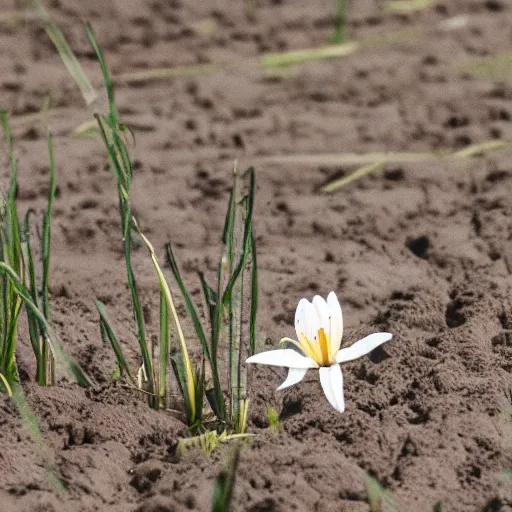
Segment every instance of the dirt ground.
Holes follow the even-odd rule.
[[[512,428],[498,414],[512,383],[512,151],[495,152],[470,160],[396,163],[331,195],[320,192],[321,185],[354,169],[330,162],[272,162],[272,156],[350,152],[452,150],[493,139],[512,139],[512,78],[497,82],[468,75],[461,67],[465,59],[502,53],[512,45],[512,5],[506,0],[440,0],[437,5],[410,15],[385,14],[378,0],[353,0],[349,14],[348,39],[372,42],[350,57],[305,63],[278,75],[256,67],[253,60],[264,53],[323,46],[332,34],[335,2],[324,0],[257,0],[251,13],[244,2],[186,0],[112,1],[54,0],[46,3],[88,72],[101,87],[99,68],[79,22],[83,17],[91,22],[114,75],[150,68],[219,63],[216,73],[118,86],[116,98],[122,120],[132,128],[136,143],[131,148],[136,167],[132,201],[142,229],[162,254],[164,242],[172,241],[187,281],[200,301],[196,270],[206,268],[213,278],[234,160],[257,168],[255,224],[260,273],[259,350],[276,347],[281,336],[294,336],[293,317],[298,299],[335,290],[343,306],[346,344],[375,331],[391,331],[395,338],[370,356],[344,365],[346,412],[338,415],[329,406],[313,371],[300,385],[280,393],[274,390],[285,376],[281,368],[255,368],[251,390],[250,431],[256,435],[242,454],[234,501],[235,511],[368,511],[365,474],[374,475],[394,496],[399,511],[458,511],[512,511],[512,485],[500,475],[512,465]],[[59,193],[55,203],[52,256],[52,316],[66,348],[98,382],[98,388],[85,390],[62,379],[54,389],[40,389],[31,380],[35,370],[23,326],[18,352],[25,388],[68,491],[58,497],[49,483],[40,452],[7,399],[0,401],[0,511],[47,512],[161,512],[210,509],[214,479],[229,458],[231,446],[223,447],[211,457],[193,451],[179,460],[174,453],[176,440],[186,429],[171,413],[151,411],[138,395],[110,381],[115,362],[111,348],[102,345],[93,299],[100,298],[105,304],[135,369],[138,359],[122,252],[115,186],[101,141],[72,138],[74,129],[106,105],[103,97],[88,110],[47,35],[36,20],[0,24],[0,107],[10,110],[20,168],[20,208],[43,211],[48,185],[46,123],[54,133]],[[158,297],[155,276],[145,250],[135,252],[135,264],[149,329],[158,331]],[[282,434],[268,428],[266,410],[270,405],[281,413]],[[1,189],[5,191],[10,173],[6,152],[1,155]],[[0,0],[0,14],[14,11],[20,2]],[[34,116],[49,97],[51,109],[43,116]],[[399,31],[400,38],[381,38]]]

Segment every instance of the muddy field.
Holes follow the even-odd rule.
[[[492,139],[512,139],[512,77],[499,82],[471,76],[461,68],[466,59],[505,52],[512,44],[512,5],[506,0],[440,0],[437,5],[410,15],[384,13],[378,0],[354,0],[349,12],[348,39],[372,42],[350,57],[305,63],[279,74],[253,65],[261,54],[324,46],[332,35],[335,2],[324,0],[261,0],[248,12],[249,2],[202,2],[198,0],[108,1],[52,0],[47,6],[101,92],[100,70],[79,22],[83,17],[91,22],[114,76],[152,68],[210,64],[220,65],[216,72],[151,82],[119,84],[116,98],[122,120],[132,128],[136,143],[131,148],[136,167],[132,199],[141,227],[160,252],[170,239],[196,299],[201,299],[195,270],[206,268],[213,277],[234,163],[256,166],[257,185],[254,227],[257,234],[260,280],[258,351],[276,347],[281,336],[294,336],[293,319],[298,299],[336,290],[343,308],[346,344],[375,331],[392,331],[394,339],[367,357],[344,365],[346,412],[340,415],[330,408],[313,371],[299,386],[276,393],[285,371],[278,368],[257,367],[252,375],[250,429],[256,436],[242,453],[234,500],[236,511],[369,511],[364,476],[374,475],[394,496],[399,511],[458,511],[512,511],[512,484],[500,475],[512,465],[512,428],[499,415],[512,380],[512,150],[498,151],[470,160],[439,160],[393,164],[332,194],[321,193],[320,186],[355,169],[332,162],[278,162],[273,156],[351,152],[455,150]],[[115,185],[101,140],[72,138],[74,129],[106,106],[103,95],[89,110],[37,19],[0,23],[0,107],[9,110],[20,164],[20,209],[43,210],[48,189],[47,124],[54,133],[59,193],[55,202],[52,255],[52,316],[66,348],[98,382],[98,388],[85,390],[63,379],[51,390],[33,384],[34,367],[23,320],[18,353],[26,392],[68,491],[58,497],[47,477],[41,454],[7,398],[0,402],[0,507],[1,511],[46,512],[162,512],[210,509],[213,482],[232,450],[227,445],[210,457],[196,451],[177,459],[173,448],[186,427],[167,412],[152,412],[138,395],[110,379],[116,362],[110,347],[102,345],[93,299],[100,298],[106,305],[135,369],[139,362],[125,274]],[[158,287],[145,249],[135,252],[135,264],[149,328],[158,332]],[[270,406],[281,412],[281,435],[268,428],[266,410]],[[2,144],[0,189],[5,192],[9,176],[8,156]],[[0,0],[1,13],[14,12],[20,2]],[[49,101],[50,109],[41,116],[34,115]]]

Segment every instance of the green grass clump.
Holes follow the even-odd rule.
[[[11,181],[6,196],[1,199],[0,210],[0,263],[10,268],[16,277],[24,274],[23,257],[21,246],[21,231],[16,206],[16,200],[18,185],[18,167],[13,151],[12,141],[7,120],[7,114],[2,111],[1,116],[2,125],[7,139],[12,171]],[[18,321],[22,305],[22,301],[16,292],[15,286],[6,272],[2,272],[0,280],[0,294],[1,298],[0,317],[0,373],[2,377],[2,387],[9,392],[11,385],[19,380],[16,362],[15,349],[17,337]]]
[[[215,419],[210,424],[217,432],[241,434],[245,431],[249,401],[247,397],[247,372],[244,362],[254,351],[257,302],[257,277],[255,243],[252,233],[252,215],[254,200],[254,169],[242,174],[235,170],[233,189],[230,198],[222,239],[223,247],[216,287],[209,286],[201,273],[199,277],[204,294],[209,325],[208,336],[203,328],[196,310],[185,287],[170,244],[165,247],[167,260],[182,294],[203,354],[202,364],[197,368],[193,368],[172,294],[152,244],[142,231],[132,213],[131,201],[132,165],[124,137],[125,128],[119,121],[114,99],[114,88],[102,54],[90,26],[86,26],[86,32],[98,57],[107,90],[108,115],[96,114],[100,132],[116,179],[127,275],[142,362],[136,378],[127,363],[122,350],[101,303],[96,302],[103,339],[111,344],[116,356],[120,375],[128,378],[135,387],[147,393],[151,408],[165,408],[168,404],[169,362],[173,370],[184,405],[186,421],[192,432],[205,431],[204,398],[208,401]],[[160,296],[160,325],[158,346],[151,347],[147,334],[134,270],[131,257],[133,232],[136,232],[148,250],[158,279]],[[178,340],[177,347],[172,350],[170,342],[172,326]],[[222,376],[219,361],[227,360],[227,374]],[[206,364],[208,364],[212,382],[210,387],[206,382]]]
[[[18,164],[14,154],[13,143],[6,112],[0,112],[0,119],[7,142],[11,166],[11,181],[6,195],[0,199],[0,295],[2,299],[0,307],[0,388],[12,396],[14,386],[19,383],[19,376],[16,360],[16,344],[18,336],[18,324],[23,304],[27,314],[30,340],[36,360],[36,380],[41,385],[54,384],[56,379],[56,368],[57,362],[82,385],[86,386],[92,384],[90,380],[73,359],[63,352],[59,338],[50,324],[50,258],[52,206],[56,191],[52,138],[50,133],[48,139],[50,166],[50,183],[47,208],[44,214],[41,242],[42,276],[38,284],[30,241],[29,226],[30,210],[26,215],[22,226],[17,212]]]
[[[272,407],[268,407],[267,412],[267,418],[269,425],[269,427],[277,433],[281,433],[282,429],[282,428],[278,411]]]
[[[109,323],[102,304],[97,300],[96,306],[100,315],[100,326],[103,339],[110,342],[115,352],[121,376],[125,375],[133,385],[147,393],[150,406],[156,409],[166,406],[168,387],[167,377],[170,351],[170,315],[172,311],[176,328],[180,336],[183,364],[185,368],[186,384],[183,391],[186,397],[188,423],[194,423],[200,415],[196,406],[197,383],[192,369],[171,295],[152,246],[149,241],[142,233],[132,213],[131,203],[132,165],[124,139],[125,127],[120,124],[114,100],[113,86],[104,60],[91,28],[86,24],[86,31],[92,45],[97,54],[103,74],[107,91],[109,111],[107,115],[96,114],[96,118],[102,138],[106,147],[117,184],[118,199],[128,284],[131,296],[133,315],[137,330],[137,338],[141,354],[142,364],[135,379],[129,368],[120,345]],[[132,263],[132,235],[134,231],[138,232],[148,249],[158,277],[160,292],[160,338],[158,347],[151,347],[147,335],[137,283]],[[158,348],[158,357],[154,354]]]
[[[196,310],[184,285],[170,243],[166,246],[168,262],[184,297],[187,309],[211,370],[213,387],[206,389],[205,393],[212,410],[220,424],[238,433],[245,433],[249,403],[247,396],[247,371],[245,360],[255,351],[255,331],[258,296],[256,249],[252,229],[252,218],[255,183],[254,169],[250,168],[243,176],[235,168],[234,177],[234,184],[230,197],[222,238],[223,248],[217,272],[217,284],[212,288],[206,281],[203,274],[198,273],[206,305],[209,328],[208,336],[202,326]],[[228,361],[226,379],[222,379],[219,361]],[[244,178],[248,182],[244,190]],[[226,405],[224,395],[228,398]]]
[[[218,281],[214,289],[207,284],[203,275],[199,275],[207,307],[210,331],[208,337],[200,322],[198,314],[184,285],[170,243],[166,247],[167,260],[182,293],[203,353],[203,361],[199,368],[193,369],[172,294],[152,244],[142,231],[132,213],[130,194],[133,175],[131,162],[124,138],[125,127],[120,123],[114,101],[114,88],[103,57],[91,28],[86,26],[87,34],[98,57],[106,85],[109,109],[107,115],[96,114],[99,129],[116,179],[127,275],[142,362],[136,377],[127,364],[123,351],[109,322],[103,305],[96,301],[103,339],[111,344],[116,356],[120,375],[127,377],[135,387],[147,393],[151,408],[162,408],[168,406],[169,362],[173,370],[184,404],[186,420],[192,431],[202,431],[205,420],[203,408],[206,396],[215,417],[215,428],[220,432],[227,430],[243,434],[247,421],[248,402],[247,395],[247,373],[244,363],[246,358],[254,352],[257,293],[257,277],[255,244],[252,234],[252,213],[254,201],[254,170],[250,169],[246,174],[234,173],[234,184],[229,203],[223,236],[223,250],[218,272]],[[158,346],[151,347],[148,339],[134,270],[131,257],[133,231],[137,233],[148,250],[158,279],[160,295],[160,325]],[[212,386],[207,388],[205,380],[205,364],[211,368]],[[227,375],[222,377],[218,362],[225,358],[228,362]],[[171,350],[170,342],[172,326],[178,339],[176,350]],[[243,180],[249,181],[247,190],[243,190]],[[229,397],[227,405],[223,396]]]

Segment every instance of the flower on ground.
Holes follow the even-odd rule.
[[[264,364],[289,368],[287,379],[276,389],[281,390],[296,384],[302,380],[306,374],[308,369],[319,369],[321,385],[328,401],[338,411],[342,413],[345,409],[343,386],[343,378],[340,363],[351,361],[367,354],[380,345],[392,338],[392,333],[374,333],[358,341],[349,347],[340,349],[343,330],[342,311],[335,293],[331,291],[326,300],[316,295],[311,303],[306,299],[301,299],[298,304],[295,316],[295,326],[298,340],[283,338],[280,343],[288,342],[296,346],[301,352],[291,349],[281,349],[264,352],[249,357],[246,362]]]

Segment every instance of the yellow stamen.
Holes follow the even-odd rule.
[[[319,356],[321,355],[317,349],[317,345],[311,342],[310,341],[305,335],[306,334],[301,333],[299,336],[299,342],[303,348],[303,350],[305,350],[312,354],[311,355],[310,357],[316,362],[320,361],[319,360]]]
[[[331,363],[330,348],[328,340],[325,332],[323,328],[320,328],[318,332],[318,342],[320,349],[322,357],[322,361],[316,361],[320,363],[318,364],[328,365]]]
[[[303,344],[302,342],[294,340],[286,337],[281,339],[280,344],[285,343],[285,342],[293,344],[295,346],[300,349],[300,351],[304,353],[304,355],[312,359],[316,362],[317,360],[316,354],[314,353],[309,345],[310,344]]]
[[[332,362],[332,350],[330,336],[328,337],[323,328],[320,328],[314,340],[309,340],[304,333],[299,333],[299,341],[288,338],[281,339],[281,343],[289,342],[301,350],[302,353],[314,361],[320,366],[329,366]]]

